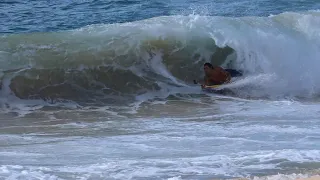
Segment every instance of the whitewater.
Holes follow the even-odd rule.
[[[29,29],[18,29],[16,23],[1,25],[0,52],[0,179],[198,179],[226,179],[245,178],[294,179],[319,174],[320,164],[320,74],[317,69],[320,65],[320,10],[291,10],[263,16],[257,13],[240,16],[228,16],[224,14],[178,13],[157,15],[130,20],[121,20],[111,23],[88,23],[77,28],[64,25],[53,28],[49,31],[33,31],[37,23],[32,21]],[[202,91],[193,81],[203,79],[203,66],[205,62],[242,71],[244,76],[234,78],[231,83],[224,86],[230,93],[210,93]],[[97,1],[62,5],[52,4],[64,18],[63,11],[89,15],[95,13],[81,10],[92,7],[106,7],[110,10],[123,10],[122,7],[146,6],[146,9],[163,5],[159,4],[147,5],[139,1],[102,3]],[[5,5],[22,11],[24,6],[16,2]],[[13,9],[1,9],[8,17]],[[36,30],[51,27],[46,22]],[[237,8],[234,3],[220,7]],[[64,24],[63,18],[51,22]],[[32,4],[33,9],[41,8],[40,4]],[[37,19],[32,14],[27,17]]]

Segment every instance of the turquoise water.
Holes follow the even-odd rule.
[[[272,179],[305,177],[320,169],[320,113],[319,109],[320,81],[319,65],[320,49],[320,1],[269,1],[265,0],[247,1],[180,1],[60,1],[5,1],[0,3],[0,115],[0,179],[178,179],[228,179],[242,177],[267,176]],[[202,64],[208,61],[223,67],[241,70],[244,75],[224,87],[233,93],[227,94],[204,93],[192,80],[203,78]]]

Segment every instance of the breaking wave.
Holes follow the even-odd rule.
[[[4,35],[0,36],[0,64],[1,92],[0,103],[5,104],[10,102],[9,97],[13,97],[21,100],[42,100],[53,103],[61,101],[72,101],[82,105],[93,104],[109,104],[133,102],[139,97],[148,94],[153,94],[147,98],[155,98],[158,92],[166,91],[165,97],[177,93],[203,93],[191,83],[193,79],[199,79],[203,77],[202,66],[205,61],[228,68],[233,68],[243,71],[244,76],[231,87],[237,95],[248,98],[274,98],[293,97],[312,98],[320,94],[320,73],[318,72],[320,52],[320,12],[314,11],[298,13],[289,12],[267,17],[239,17],[241,18],[199,16],[195,15],[185,16],[165,16],[133,22],[118,24],[108,24],[92,25],[73,30],[45,33],[37,33]]]

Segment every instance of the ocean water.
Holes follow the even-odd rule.
[[[166,179],[170,180],[255,178],[260,179],[294,179],[300,177],[307,177],[320,171],[320,60],[320,2],[316,0],[299,0],[283,1],[259,0],[199,1],[193,0],[157,1],[124,0],[112,1],[84,0],[80,1],[18,1],[0,1],[0,135],[0,179],[77,179],[81,180],[102,179]],[[241,70],[243,74],[224,87],[224,93],[210,93],[202,91],[192,80],[203,78],[202,66],[206,61],[223,67]]]

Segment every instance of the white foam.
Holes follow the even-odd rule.
[[[218,26],[215,23],[215,28],[211,31],[211,36],[216,42],[218,46],[223,46],[228,45],[235,49],[237,53],[236,67],[242,68],[248,73],[257,75],[261,73],[274,75],[275,77],[271,83],[267,81],[263,84],[265,89],[263,93],[279,95],[289,94],[301,96],[307,96],[320,92],[320,83],[319,79],[320,75],[316,67],[320,65],[318,61],[320,44],[319,33],[315,33],[320,27],[319,19],[317,14],[312,15],[284,13],[279,15],[268,18],[241,18],[236,21],[229,19]],[[292,23],[288,25],[288,21]],[[299,31],[294,30],[299,29]]]
[[[26,180],[40,179],[55,180],[61,180],[57,176],[48,174],[43,171],[47,170],[49,169],[43,168],[26,168],[22,166],[16,165],[3,165],[1,166],[0,167],[0,178],[4,178],[7,180],[25,179]]]

